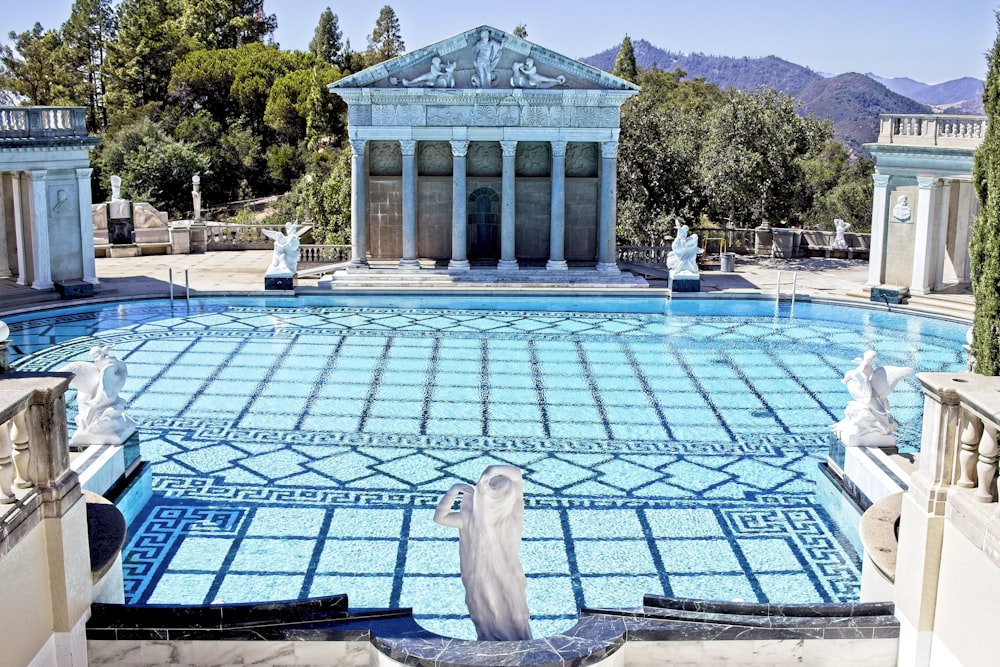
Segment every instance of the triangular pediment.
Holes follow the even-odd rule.
[[[439,90],[453,89],[512,90],[552,90],[639,91],[635,84],[490,26],[481,26],[444,40],[371,67],[330,84],[330,90],[381,88]]]

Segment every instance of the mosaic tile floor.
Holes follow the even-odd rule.
[[[348,592],[353,607],[412,606],[429,629],[471,638],[458,571],[457,533],[430,520],[439,497],[456,481],[472,482],[492,463],[512,463],[525,471],[526,514],[522,556],[536,637],[571,626],[579,606],[636,606],[645,592],[676,596],[785,602],[857,600],[860,573],[857,551],[816,498],[817,465],[825,456],[829,424],[838,420],[849,397],[840,380],[853,358],[869,347],[879,350],[879,364],[913,365],[921,372],[963,368],[964,326],[853,309],[798,304],[794,318],[760,302],[674,302],[667,313],[536,312],[325,306],[282,308],[251,301],[198,301],[187,306],[145,302],[11,321],[13,355],[21,369],[48,370],[85,354],[98,338],[129,363],[128,412],[140,424],[142,456],[154,464],[154,499],[132,525],[124,561],[129,602],[170,604],[285,599]],[[903,446],[917,443],[922,401],[918,383],[911,377],[892,397]]]

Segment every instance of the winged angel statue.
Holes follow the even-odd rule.
[[[263,234],[274,241],[272,261],[264,275],[269,276],[286,276],[291,277],[296,274],[299,257],[299,248],[300,242],[299,237],[307,230],[298,231],[297,220],[286,223],[284,233],[275,230],[263,229]]]
[[[118,396],[127,379],[127,368],[125,362],[110,353],[111,345],[94,347],[89,351],[94,363],[82,361],[71,362],[59,370],[75,374],[71,384],[77,391],[78,413],[75,419],[77,429],[70,443],[79,446],[100,444],[121,445],[135,430],[135,422],[124,413],[125,401]]]
[[[888,398],[900,381],[912,373],[913,369],[908,367],[886,366],[875,368],[876,352],[870,349],[859,358],[853,360],[857,367],[847,372],[842,379],[853,399],[846,406],[844,419],[832,426],[833,430],[846,446],[895,446],[895,432],[898,427],[897,421],[892,417]]]

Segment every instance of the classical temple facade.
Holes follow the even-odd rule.
[[[96,285],[91,207],[91,172],[88,153],[100,140],[87,135],[83,108],[57,107],[0,107],[0,277],[12,277],[20,284],[44,291],[76,280]]]
[[[370,260],[394,260],[401,269],[419,269],[421,260],[434,260],[454,273],[481,266],[510,271],[532,266],[560,272],[571,265],[617,273],[615,235],[617,154],[621,105],[639,90],[636,85],[491,27],[482,26],[375,66],[331,84],[328,89],[347,101],[352,157],[352,269],[368,268]]]
[[[978,116],[911,115],[883,114],[880,119],[880,132],[877,143],[866,144],[876,161],[868,287],[889,286],[908,287],[910,294],[923,295],[941,291],[967,290],[971,282],[969,247],[972,226],[979,207],[972,180],[973,155],[985,136],[986,118]]]

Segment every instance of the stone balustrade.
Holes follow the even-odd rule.
[[[985,116],[949,115],[923,114],[881,114],[878,144],[893,144],[919,146],[933,146],[963,148],[976,148],[982,143],[986,130],[987,120]]]
[[[308,245],[300,245],[299,249],[300,253],[299,264],[329,264],[350,261],[351,257],[351,245],[319,245],[312,244]]]
[[[206,246],[208,251],[219,250],[238,250],[269,249],[273,248],[273,240],[264,235],[264,229],[284,233],[286,229],[281,225],[254,225],[231,223],[206,223]],[[300,227],[300,231],[304,234],[304,230]]]
[[[923,373],[918,375],[925,392],[924,422],[919,472],[911,478],[911,487],[928,513],[945,517],[995,564],[1000,568],[1000,506],[997,501],[998,453],[997,431],[1000,426],[1000,377],[986,377],[969,373]]]
[[[0,107],[0,139],[40,139],[78,137],[87,137],[85,109],[81,107],[37,107]]]

